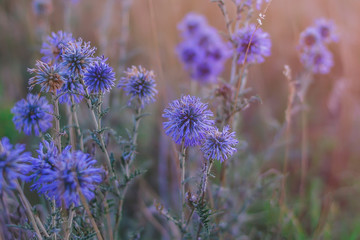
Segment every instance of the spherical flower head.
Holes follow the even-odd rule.
[[[125,77],[122,77],[119,83],[118,87],[124,89],[127,95],[131,96],[129,103],[133,100],[137,100],[140,104],[143,109],[145,105],[155,101],[155,97],[157,94],[155,79],[155,75],[153,71],[149,71],[141,66],[135,67],[137,66],[132,66],[132,68],[128,68],[125,73]]]
[[[32,2],[32,6],[34,14],[37,16],[47,16],[51,14],[53,10],[53,5],[51,0],[33,0]]]
[[[324,46],[323,45],[319,45],[319,46],[308,49],[304,51],[301,55],[301,59],[300,59],[302,63],[305,67],[306,68],[314,73],[322,74],[326,74],[329,73],[334,63],[333,60],[333,56],[331,52]]]
[[[245,27],[237,31],[234,36],[234,40],[237,46],[236,50],[239,56],[238,63],[243,65],[246,55],[246,63],[260,63],[264,62],[264,57],[267,57],[271,55],[271,42],[269,34],[265,32],[260,28],[257,29],[255,25],[251,23],[251,25]]]
[[[11,188],[15,187],[14,183],[15,179],[28,180],[28,175],[32,170],[31,159],[31,155],[29,152],[25,152],[25,145],[21,144],[18,144],[14,146],[12,145],[7,137],[2,137],[0,145],[0,193],[4,189],[9,187]]]
[[[84,87],[83,86],[80,82],[78,78],[67,74],[64,77],[65,81],[62,87],[58,92],[59,99],[59,103],[72,105],[73,103],[77,104],[81,102],[85,93]]]
[[[23,131],[27,135],[31,135],[34,130],[35,135],[39,137],[40,132],[46,132],[52,125],[52,121],[53,117],[52,116],[53,110],[52,105],[49,104],[45,97],[39,97],[32,94],[28,94],[26,99],[23,99],[17,102],[11,111],[14,115],[13,120],[16,128],[19,132]]]
[[[64,46],[69,42],[74,40],[71,33],[60,31],[56,32],[58,33],[52,32],[51,35],[47,36],[45,41],[43,43],[40,52],[44,55],[41,60],[47,63],[54,63],[59,64],[62,60],[62,54]]]
[[[334,22],[332,20],[328,20],[323,18],[319,19],[318,18],[315,22],[315,27],[317,30],[320,36],[322,41],[325,43],[335,42],[338,41],[338,36],[337,36]]]
[[[115,74],[112,69],[106,62],[107,59],[101,58],[99,58],[99,59],[91,64],[86,70],[87,70],[84,75],[84,80],[85,84],[90,91],[90,92],[95,93],[105,92],[109,92],[111,89],[115,84]]]
[[[192,13],[188,13],[184,18],[178,25],[178,29],[182,32],[183,37],[189,37],[197,35],[204,27],[207,27],[207,21],[205,17],[199,14],[191,12]]]
[[[234,146],[239,143],[235,138],[235,132],[229,132],[229,127],[225,126],[221,132],[217,128],[213,128],[206,137],[202,145],[201,149],[204,154],[205,158],[209,160],[217,160],[222,162],[226,160],[231,156],[237,151]]]
[[[29,79],[30,91],[36,85],[40,85],[41,87],[41,91],[48,92],[56,93],[57,90],[61,88],[64,82],[62,76],[61,68],[57,65],[48,64],[44,62],[40,61],[36,61],[36,68],[32,69],[28,69],[28,73],[35,74],[35,76]]]
[[[79,192],[80,190],[87,200],[93,199],[95,195],[94,191],[102,181],[103,169],[95,166],[96,162],[91,156],[80,151],[71,152],[69,146],[57,157],[53,168],[42,168],[41,175],[37,180],[41,188],[39,192],[46,194],[47,197],[51,199],[55,199],[58,206],[64,206],[68,208],[73,204],[77,207],[80,203],[80,199]]]
[[[300,35],[300,41],[299,39],[300,44],[300,48],[301,47],[305,49],[311,48],[320,44],[322,44],[321,36],[320,35],[318,29],[317,29],[313,27],[309,27],[303,31]]]
[[[209,118],[213,116],[213,114],[208,108],[207,104],[202,103],[199,98],[192,96],[188,95],[180,98],[181,99],[176,100],[169,104],[169,107],[164,110],[164,114],[162,116],[168,120],[163,123],[166,135],[171,136],[176,143],[179,144],[183,142],[185,147],[199,145],[206,136],[207,132],[213,127],[214,121]]]
[[[63,67],[68,69],[68,73],[71,75],[83,75],[86,68],[90,67],[90,66],[94,60],[94,56],[96,49],[96,48],[90,46],[90,42],[85,42],[80,38],[77,40],[71,41],[66,44],[63,49],[62,56],[63,61],[61,65]]]

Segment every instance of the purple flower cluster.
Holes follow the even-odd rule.
[[[182,97],[178,100],[173,101],[164,111],[163,117],[169,120],[163,123],[166,135],[171,136],[177,144],[184,143],[185,147],[200,145],[206,159],[217,160],[222,162],[231,156],[237,151],[234,147],[238,142],[235,138],[235,132],[229,132],[229,127],[225,127],[221,133],[214,125],[214,121],[210,118],[214,115],[208,108],[207,104],[202,103],[199,98],[187,95]]]
[[[309,27],[303,31],[300,35],[299,46],[301,53],[300,59],[305,68],[314,73],[325,74],[329,73],[331,68],[334,64],[333,60],[333,56],[331,52],[327,48],[326,44],[337,41],[338,38],[335,32],[335,26],[333,21],[324,19],[319,19],[315,21],[314,25]]]
[[[256,28],[255,24],[251,24],[240,29],[234,34],[233,39],[236,44],[236,50],[238,54],[238,64],[244,64],[244,60],[247,63],[261,63],[265,61],[264,57],[267,57],[271,55],[271,42],[269,34],[265,32],[260,28]]]
[[[44,194],[50,199],[55,199],[58,206],[64,206],[68,208],[73,204],[77,207],[80,203],[80,199],[79,190],[84,195],[87,200],[91,200],[95,196],[94,191],[96,188],[102,181],[103,169],[95,166],[96,162],[91,156],[80,151],[70,152],[71,147],[68,146],[59,154],[54,144],[45,142],[43,146],[41,143],[38,152],[38,158],[34,159],[35,165],[35,173],[33,176],[34,183],[32,186],[33,189],[37,189],[38,193]]]
[[[2,192],[4,188],[9,187],[14,187],[14,180],[17,179],[28,180],[28,175],[32,170],[31,159],[31,155],[29,152],[25,152],[25,145],[21,144],[12,145],[7,137],[2,137],[0,144],[0,192]]]
[[[155,96],[157,93],[155,80],[155,76],[153,71],[149,71],[144,68],[140,66],[138,67],[132,65],[132,68],[128,68],[125,74],[126,76],[121,79],[118,86],[119,88],[123,88],[125,90],[126,94],[131,96],[129,103],[133,100],[137,99],[142,108],[147,104],[155,101]]]
[[[51,114],[53,113],[52,105],[51,107],[45,97],[39,97],[35,95],[28,94],[26,99],[23,99],[17,102],[11,111],[14,114],[13,121],[18,131],[22,131],[23,130],[26,135],[31,135],[33,129],[37,137],[41,132],[45,132],[52,126],[51,122],[53,118]]]
[[[226,61],[231,54],[231,52],[227,46],[223,41],[215,28],[209,26],[205,18],[199,14],[193,13],[188,13],[178,27],[181,32],[183,42],[178,45],[177,52],[186,70],[189,71],[192,77],[200,82],[214,82],[224,69],[224,65]]]

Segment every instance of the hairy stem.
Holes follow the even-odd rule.
[[[130,151],[132,151],[128,161],[125,162],[125,174],[126,178],[130,178],[130,167],[133,162],[135,159],[136,153],[136,149],[138,134],[138,130],[141,118],[141,107],[139,106],[136,111],[135,122],[133,130],[133,134],[131,142],[131,147],[135,148]],[[121,194],[119,201],[116,218],[115,224],[115,228],[114,229],[116,232],[119,231],[120,224],[122,217],[124,199],[128,188],[128,184],[126,184]],[[117,238],[118,234],[116,234]]]

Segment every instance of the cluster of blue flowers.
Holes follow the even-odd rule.
[[[327,45],[332,42],[337,42],[338,38],[335,32],[335,26],[333,21],[324,19],[319,19],[315,21],[314,25],[307,28],[301,33],[299,42],[299,46],[301,53],[300,59],[305,68],[310,71],[314,73],[322,74],[326,74],[330,72],[330,70],[334,63],[332,53],[328,50]]]
[[[188,13],[178,27],[181,32],[183,42],[178,45],[177,50],[179,56],[186,70],[190,72],[192,78],[204,83],[216,81],[218,77],[224,69],[224,65],[226,61],[231,55],[231,51],[221,38],[216,29],[208,25],[205,17],[195,13]]]
[[[223,161],[232,155],[237,150],[233,147],[239,142],[235,138],[235,132],[229,132],[229,128],[225,127],[222,132],[219,132],[217,128],[213,126],[215,121],[210,118],[214,115],[208,108],[207,104],[202,103],[199,98],[188,95],[173,101],[164,111],[163,117],[168,119],[163,124],[166,134],[172,137],[177,144],[184,144],[185,147],[202,145],[202,150],[206,158],[214,160]]]
[[[52,128],[53,113],[53,107],[42,94],[50,94],[54,99],[58,99],[59,103],[72,105],[80,103],[83,99],[104,94],[110,91],[115,85],[115,73],[105,57],[95,57],[96,48],[92,47],[89,42],[85,42],[81,39],[74,39],[70,33],[60,31],[47,37],[40,51],[43,55],[42,61],[36,61],[36,68],[27,70],[34,75],[29,81],[29,89],[34,90],[38,86],[40,91],[38,95],[29,93],[26,98],[17,102],[12,110],[14,123],[18,131],[30,136],[34,133],[37,137]],[[61,149],[52,141],[43,141],[37,150],[38,156],[34,159],[30,153],[24,152],[26,146],[22,145],[12,146],[7,138],[3,138],[0,145],[0,192],[4,183],[13,186],[14,179],[32,180],[32,189],[44,195],[49,199],[55,199],[58,206],[69,208],[72,205],[77,207],[80,203],[80,191],[88,201],[95,197],[94,191],[103,180],[103,169],[96,166],[97,161],[87,154],[81,151],[72,150],[70,146]],[[134,66],[125,72],[125,76],[120,80],[119,88],[123,88],[126,93],[131,96],[130,101],[137,98],[142,108],[147,104],[155,101],[155,97],[157,93],[154,73],[143,68]]]

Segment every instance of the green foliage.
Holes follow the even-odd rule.
[[[11,109],[0,107],[0,137],[5,136],[9,137],[11,141],[14,141],[18,139],[19,137],[19,135],[15,128],[15,127],[12,121],[13,116],[11,112]]]

